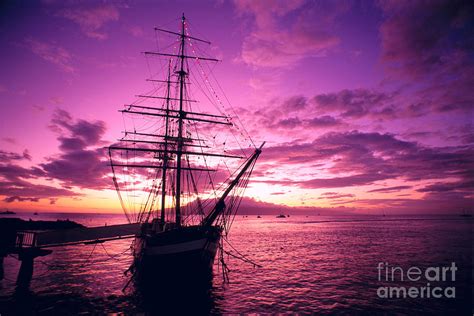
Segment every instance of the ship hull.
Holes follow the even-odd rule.
[[[135,273],[138,281],[145,284],[151,282],[165,282],[169,278],[175,281],[181,280],[187,283],[203,280],[210,280],[212,277],[212,270],[214,261],[220,240],[221,230],[219,227],[212,227],[204,228],[200,226],[189,226],[156,233],[148,234],[139,237],[136,242],[138,246],[136,252],[134,263]]]

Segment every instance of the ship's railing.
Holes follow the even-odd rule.
[[[16,238],[15,247],[18,248],[26,248],[35,247],[36,245],[36,232],[26,231],[17,231]]]

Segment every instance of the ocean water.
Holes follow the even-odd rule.
[[[473,271],[472,219],[453,216],[294,216],[281,219],[270,216],[247,216],[237,216],[224,247],[224,260],[229,269],[229,282],[223,281],[222,267],[216,257],[213,282],[201,288],[191,288],[186,284],[178,284],[178,292],[168,293],[166,284],[157,284],[155,288],[142,290],[131,284],[123,291],[130,277],[123,273],[131,264],[130,245],[132,240],[123,240],[94,245],[86,245],[55,248],[52,254],[35,260],[35,271],[29,292],[17,292],[14,283],[20,264],[13,256],[5,259],[5,279],[0,282],[0,314],[48,315],[117,313],[132,314],[225,314],[248,313],[387,314],[444,314],[473,315]],[[55,214],[22,214],[23,218],[45,219],[51,220],[68,218],[88,226],[96,226],[124,223],[124,217],[119,215]],[[379,288],[428,288],[424,297],[385,297]],[[400,270],[407,272],[409,268],[422,270],[422,276],[419,281],[400,280]],[[446,266],[445,280],[427,279],[424,271],[434,267],[428,276],[434,279],[437,267],[441,271]],[[385,267],[396,268],[392,281],[390,270],[387,278]],[[440,297],[426,297],[436,287],[441,289],[435,291]],[[456,268],[453,282],[451,268],[454,262]],[[238,252],[249,261],[240,260]]]

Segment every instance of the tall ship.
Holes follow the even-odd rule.
[[[125,125],[122,137],[108,149],[114,184],[123,210],[129,222],[139,224],[140,230],[133,243],[134,260],[130,270],[138,281],[180,276],[211,277],[216,254],[231,226],[257,160],[262,151],[263,144],[256,146],[239,120],[214,76],[215,66],[219,60],[206,54],[206,46],[212,48],[210,41],[190,35],[192,30],[183,14],[177,31],[155,28],[156,33],[170,42],[166,45],[157,40],[157,50],[144,52],[150,71],[151,90],[138,96],[134,103],[126,104],[121,111]]]

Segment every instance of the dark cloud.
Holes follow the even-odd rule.
[[[456,182],[442,183],[442,182],[429,185],[417,190],[419,192],[440,192],[457,191],[461,190],[462,191],[472,191],[474,188],[474,181],[470,181],[466,182]]]
[[[417,85],[418,89],[414,95],[417,100],[415,104],[423,104],[423,108],[438,112],[444,112],[456,110],[472,111],[474,103],[474,58],[472,52],[474,45],[474,5],[472,1],[454,0],[454,1],[437,0],[433,1],[383,1],[379,2],[386,18],[380,28],[382,48],[382,60],[392,74],[412,85]]]
[[[57,110],[53,116],[51,129],[62,134],[58,138],[60,143],[59,148],[61,152],[57,157],[50,157],[48,162],[39,165],[45,171],[46,177],[59,180],[67,187],[75,187],[93,189],[101,189],[110,188],[111,182],[108,176],[110,170],[106,162],[106,154],[104,149],[96,146],[102,144],[101,139],[106,129],[104,121],[97,121],[91,122],[83,120],[74,121],[69,113],[63,110]],[[65,132],[67,136],[63,135]]]
[[[11,181],[15,181],[21,178],[25,179],[32,178],[36,178],[44,176],[45,174],[43,170],[39,168],[35,167],[30,168],[26,168],[13,164],[9,163],[8,161],[4,161],[0,166],[0,176],[5,179]]]
[[[239,109],[240,114],[245,117],[245,122],[256,121],[254,125],[263,126],[270,130],[279,129],[283,130],[306,129],[317,129],[340,126],[344,124],[343,121],[335,117],[328,115],[319,115],[305,97],[297,95],[280,100],[276,99],[271,101],[271,106],[253,111]]]
[[[386,18],[380,29],[382,40],[382,57],[384,61],[391,63],[405,74],[415,78],[433,76],[441,71],[452,70],[460,70],[459,66],[468,61],[471,57],[464,55],[472,50],[474,38],[474,31],[472,23],[474,8],[472,1],[455,0],[451,1],[436,0],[434,1],[383,1],[379,2]]]
[[[379,120],[389,120],[401,117],[419,115],[419,112],[413,113],[406,110],[397,111],[396,106],[396,99],[397,93],[388,93],[366,89],[346,89],[336,92],[319,94],[308,100],[304,97],[298,95],[289,97],[282,100],[272,100],[270,106],[254,111],[240,111],[247,121],[254,121],[256,126],[264,126],[268,129],[272,130],[276,129],[289,130],[311,130],[333,128],[339,129],[346,125],[344,119],[352,120],[356,119],[367,118]]]
[[[60,155],[47,158],[47,162],[27,168],[14,164],[15,161],[32,160],[27,149],[22,154],[0,151],[0,195],[5,196],[4,201],[10,203],[16,201],[28,201],[35,202],[41,199],[49,199],[51,204],[55,203],[57,198],[78,196],[82,195],[73,191],[72,188],[95,189],[111,188],[111,181],[107,175],[110,171],[105,160],[105,154],[104,149],[98,146],[102,144],[101,138],[105,131],[105,124],[101,121],[90,122],[83,120],[74,120],[70,114],[63,110],[56,110],[53,116],[50,127],[54,131],[60,134],[58,136]],[[63,188],[40,184],[35,184],[29,181],[42,179],[58,180]]]
[[[287,112],[300,111],[305,109],[307,105],[307,98],[303,96],[299,95],[295,96],[292,96],[283,101],[281,105],[280,106],[281,109]]]
[[[295,117],[291,118],[287,118],[279,120],[275,125],[274,123],[274,127],[286,128],[291,129],[301,126],[302,122],[299,118]]]
[[[22,155],[17,153],[0,150],[0,161],[4,163],[7,162],[25,160],[31,160],[31,155],[30,155],[28,150],[25,149]]]
[[[394,113],[389,103],[393,100],[393,96],[382,92],[372,91],[374,90],[361,89],[351,90],[345,89],[338,92],[321,94],[314,96],[312,100],[314,104],[316,111],[320,113],[339,113],[342,117],[355,118],[360,118],[370,114],[380,116],[393,117]]]
[[[62,188],[57,188],[52,186],[36,184],[31,183],[29,180],[38,180],[45,176],[44,171],[36,167],[29,168],[25,168],[9,163],[0,164],[0,195],[5,196],[4,201],[6,202],[23,201],[30,201],[34,202],[44,198],[53,198],[69,196],[77,196],[81,195],[70,190]]]
[[[376,192],[381,193],[387,193],[398,192],[402,190],[411,189],[412,187],[413,186],[403,185],[401,186],[397,186],[381,188],[377,189],[370,190],[367,192],[374,193]]]
[[[41,168],[45,171],[46,177],[59,180],[67,187],[77,187],[87,189],[103,189],[110,188],[111,182],[110,178],[107,176],[110,170],[105,161],[106,157],[104,149],[98,149],[90,150],[82,148],[74,151],[64,152],[58,158],[53,158],[47,163],[40,164]]]
[[[324,178],[318,178],[305,181],[300,181],[297,185],[303,188],[313,189],[318,188],[336,188],[354,186],[368,185],[381,180],[389,179],[391,176],[387,174],[374,174],[368,173],[364,174],[342,177]]]
[[[323,115],[325,116],[318,117],[314,117],[310,119],[304,121],[305,126],[308,126],[312,128],[318,128],[333,127],[342,124],[342,121],[339,120],[333,117],[328,115]]]
[[[343,125],[343,122],[340,120],[328,115],[322,116],[316,116],[311,118],[305,119],[301,119],[297,117],[282,118],[275,123],[269,125],[271,129],[277,128],[282,129],[313,129],[317,129],[333,127]]]
[[[3,200],[4,202],[11,203],[16,201],[21,202],[27,201],[34,202],[38,202],[39,198],[20,197],[18,196],[10,196],[12,197],[8,197]]]
[[[67,132],[71,135],[69,139],[67,139],[62,136],[58,140],[66,142],[76,140],[77,142],[81,141],[86,144],[82,147],[97,145],[99,142],[106,129],[105,122],[101,121],[92,121],[92,122],[81,120],[74,121],[71,115],[67,111],[60,109],[56,109],[53,115],[51,122],[50,129],[56,132],[61,133]]]
[[[28,202],[38,202],[39,200],[39,198],[28,198],[17,196],[10,196],[2,200],[5,202],[10,203],[17,201],[20,202],[30,201]]]
[[[292,179],[279,179],[269,180],[267,183],[297,186],[310,189],[323,188],[331,188],[370,185],[382,180],[394,180],[417,181],[433,179],[442,180],[455,177],[461,183],[471,182],[474,163],[473,158],[474,149],[465,146],[453,147],[426,147],[414,142],[403,141],[390,134],[352,132],[341,133],[328,133],[309,143],[294,142],[266,148],[260,158],[264,162],[279,165],[292,165],[322,163],[328,164],[323,171],[332,175],[331,177],[317,178],[300,181]],[[404,186],[393,188],[374,189],[374,192],[379,192],[402,189]],[[308,176],[306,169],[304,176]]]

